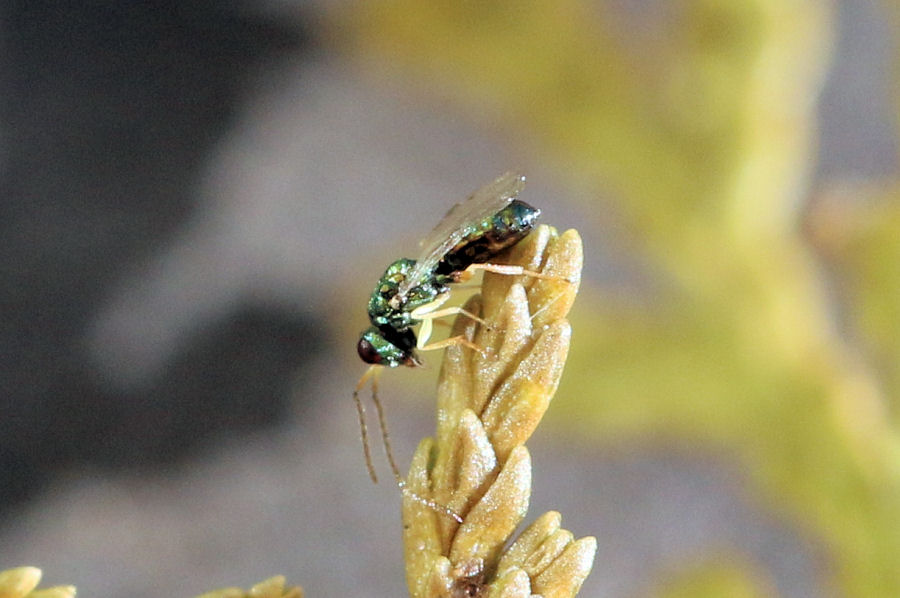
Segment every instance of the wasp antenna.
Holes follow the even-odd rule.
[[[384,449],[391,469],[397,484],[403,494],[434,511],[452,518],[458,523],[463,523],[463,518],[449,508],[419,495],[408,488],[406,482],[400,474],[399,469],[394,458],[384,411],[377,393],[378,385],[378,375],[381,369],[373,369],[372,378],[372,397],[377,413]],[[364,448],[371,476],[374,476],[374,471],[371,467],[371,459],[365,432],[364,435]],[[371,369],[377,367],[373,365]],[[362,426],[361,430],[366,429]]]
[[[373,374],[372,389],[372,399],[376,409],[384,449],[393,474],[399,484],[402,480],[398,467],[396,464],[393,454],[384,411],[378,396],[378,372]]]
[[[363,404],[359,397],[359,392],[365,385],[369,378],[376,376],[378,366],[372,365],[366,371],[360,379],[353,393],[353,399],[357,410],[359,422],[360,432],[366,466],[370,477],[374,484],[378,482],[372,459],[368,437],[368,433],[365,415],[365,409]],[[373,395],[375,391],[375,382],[373,378]]]

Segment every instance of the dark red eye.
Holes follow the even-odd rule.
[[[364,362],[372,364],[379,364],[382,360],[382,356],[377,352],[375,347],[364,337],[359,340],[357,347],[357,351],[359,356]]]

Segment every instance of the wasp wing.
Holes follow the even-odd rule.
[[[461,241],[470,231],[471,225],[495,214],[501,210],[521,192],[525,185],[525,176],[518,173],[507,172],[475,192],[465,200],[453,206],[428,236],[420,244],[424,249],[409,275],[399,286],[398,295],[403,296],[432,274],[439,261]]]

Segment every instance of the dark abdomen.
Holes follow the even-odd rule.
[[[446,276],[461,271],[476,263],[485,263],[504,250],[514,245],[530,233],[535,226],[540,210],[518,200],[514,200],[492,217],[481,223],[438,263],[435,273]]]

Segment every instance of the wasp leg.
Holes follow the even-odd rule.
[[[460,280],[466,280],[472,276],[479,270],[498,274],[516,276],[527,276],[535,278],[550,280],[561,280],[570,283],[574,283],[570,279],[525,269],[524,267],[516,265],[509,265],[485,263],[475,263],[466,268],[460,275]]]
[[[487,322],[478,316],[468,311],[461,307],[451,307],[433,311],[427,311],[423,313],[416,314],[416,310],[411,311],[411,317],[422,320],[433,320],[439,318],[455,315],[463,315],[477,322],[482,325],[487,325]]]
[[[460,335],[425,345],[417,348],[422,351],[438,350],[453,345],[462,345],[479,353],[486,358],[489,356],[485,350],[461,335]]]
[[[563,281],[570,284],[577,282],[569,278],[550,275],[525,269],[521,266],[483,263],[477,263],[471,265],[459,274],[460,279],[464,280],[469,278],[474,275],[474,271],[479,270],[505,275],[520,276],[527,276],[547,280],[554,280]],[[561,293],[552,300],[531,315],[532,320],[542,312],[546,310],[565,295]]]
[[[487,322],[478,316],[460,307],[453,307],[441,309],[435,309],[447,300],[447,297],[443,297],[438,300],[426,305],[422,306],[411,311],[410,315],[413,319],[422,321],[418,336],[417,343],[417,349],[425,349],[426,344],[432,333],[434,320],[439,318],[456,315],[463,315],[475,321],[484,326],[490,326]]]
[[[412,317],[422,321],[422,323],[417,341],[417,348],[423,349],[432,333],[434,320],[449,316],[462,315],[471,319],[486,327],[490,325],[485,320],[460,307],[452,307],[435,311],[417,314],[413,310]]]

